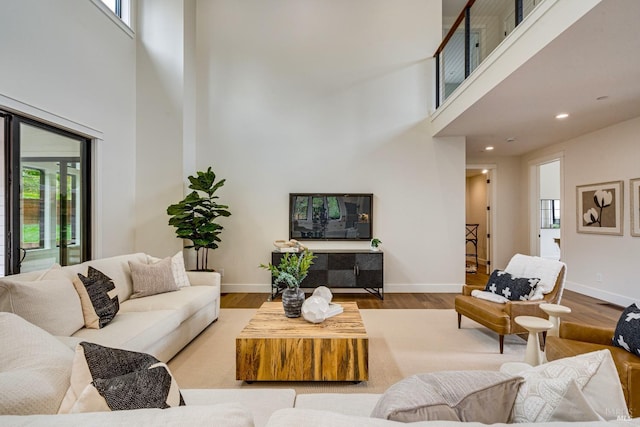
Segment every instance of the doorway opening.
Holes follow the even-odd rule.
[[[491,208],[494,204],[495,166],[489,165],[468,165],[466,171],[465,222],[465,270],[469,275],[479,271],[490,275],[491,269],[491,261],[493,257],[493,244],[495,237],[492,232],[495,228],[493,221],[494,216]]]
[[[535,161],[531,164],[531,174],[532,192],[530,220],[531,228],[531,253],[546,259],[561,260],[561,237],[562,169],[561,156]]]

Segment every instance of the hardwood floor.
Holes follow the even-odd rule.
[[[334,302],[355,301],[360,309],[453,309],[456,293],[387,293],[382,301],[375,296],[367,293],[334,293]],[[623,308],[600,300],[571,291],[565,290],[563,294],[562,304],[572,309],[571,313],[561,318],[565,320],[607,327],[615,327]],[[221,295],[221,308],[257,308],[270,297],[268,293],[226,293]],[[481,273],[466,274],[466,283],[471,284],[487,284],[488,275]]]

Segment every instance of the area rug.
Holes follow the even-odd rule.
[[[354,384],[349,382],[256,382],[249,384],[235,379],[235,339],[256,311],[255,309],[222,309],[218,321],[211,325],[169,362],[169,366],[180,388],[294,388],[298,393],[329,392],[354,393],[381,393],[394,383],[407,376],[419,373],[447,370],[497,370],[504,362],[524,361],[526,342],[517,336],[505,336],[504,354],[500,354],[497,335],[473,321],[463,318],[462,329],[457,329],[457,316],[455,310],[417,309],[362,309],[361,313],[369,338],[369,381]]]

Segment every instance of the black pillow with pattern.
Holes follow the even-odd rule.
[[[147,408],[156,408],[163,409],[186,405],[178,386],[167,365],[148,354],[107,347],[87,342],[82,342],[77,345],[71,374],[69,390],[59,409],[59,413],[90,412],[142,409]]]
[[[489,279],[485,288],[485,291],[500,295],[512,301],[528,300],[533,296],[540,279],[536,278],[524,278],[512,276],[511,274],[501,270],[494,270]]]
[[[640,356],[640,308],[634,303],[625,309],[622,313],[617,324],[612,342],[614,346],[620,347],[633,354]]]
[[[116,289],[112,279],[93,267],[89,266],[87,276],[78,273],[76,278],[72,281],[80,297],[85,324],[85,328],[98,329],[102,328],[112,321],[119,309],[119,301]]]

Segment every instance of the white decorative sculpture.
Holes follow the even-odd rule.
[[[332,298],[332,294],[329,288],[325,286],[319,286],[314,290],[312,295],[314,296],[318,296],[324,299],[325,299],[328,304],[331,303]]]
[[[325,320],[329,307],[329,303],[322,297],[315,295],[314,291],[314,295],[306,299],[302,306],[302,315],[304,319],[312,323],[319,323]]]

